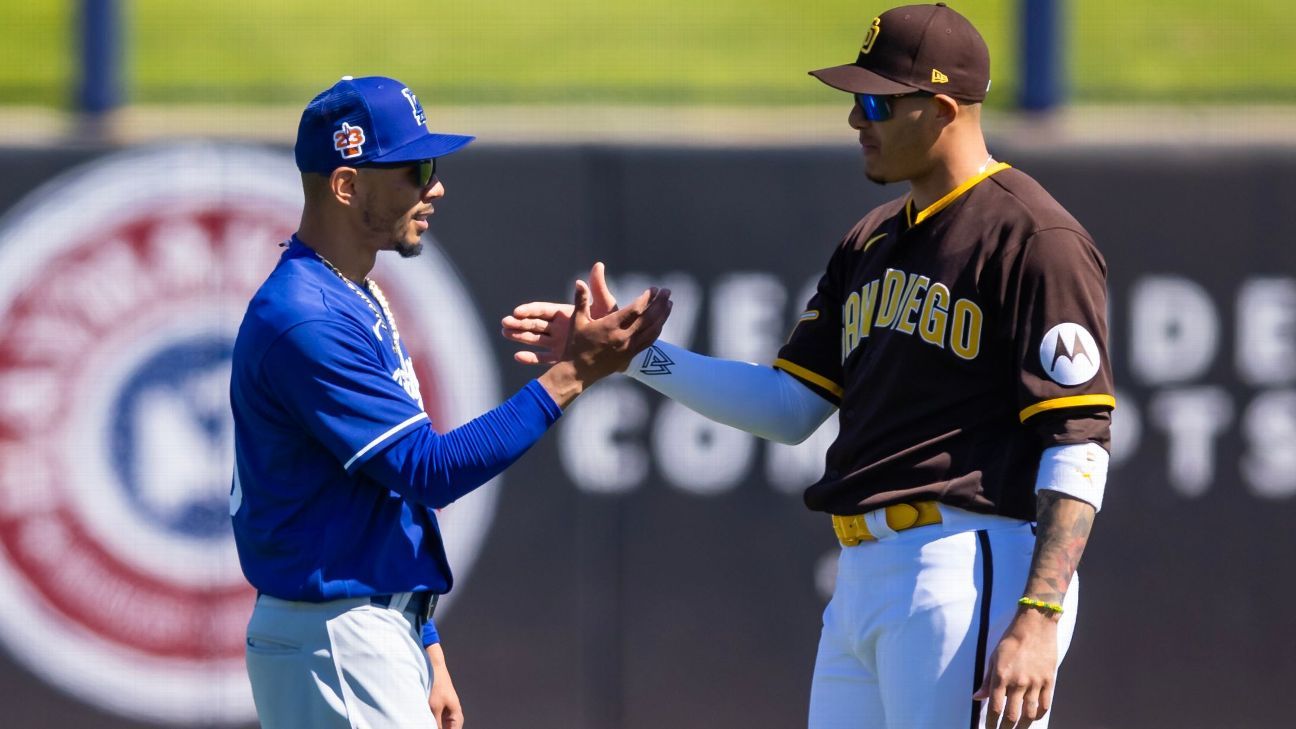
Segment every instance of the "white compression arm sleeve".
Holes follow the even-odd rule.
[[[710,419],[780,443],[794,444],[805,441],[837,408],[786,372],[772,367],[705,356],[659,340],[633,359],[625,374]]]

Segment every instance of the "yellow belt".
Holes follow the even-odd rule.
[[[937,501],[922,501],[913,503],[902,503],[885,507],[886,524],[894,531],[902,531],[913,528],[941,523],[942,519]],[[862,541],[875,541],[877,537],[870,533],[865,520],[865,514],[846,516],[832,515],[832,521],[834,530],[841,544],[848,547],[857,545]]]

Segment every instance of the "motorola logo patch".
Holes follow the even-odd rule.
[[[1040,360],[1044,371],[1050,379],[1064,386],[1076,386],[1090,381],[1099,371],[1101,358],[1098,346],[1091,333],[1078,324],[1069,322],[1056,325],[1045,334],[1040,345]]]

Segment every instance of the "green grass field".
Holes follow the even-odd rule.
[[[869,19],[890,4],[884,0],[468,0],[447,3],[413,0],[225,0],[209,4],[174,0],[122,0],[127,40],[125,65],[129,100],[142,103],[280,103],[297,105],[341,75],[387,74],[412,84],[426,104],[577,103],[790,105],[833,101],[832,93],[804,74],[810,68],[852,60]],[[1291,0],[1063,0],[1069,8],[1067,47],[1073,96],[1077,101],[1210,103],[1214,101],[1296,102],[1296,55],[1289,49],[1296,32],[1296,7]],[[74,0],[5,0],[0,16],[7,37],[0,49],[0,104],[68,106],[74,75]],[[950,3],[973,20],[986,36],[994,54],[994,104],[1010,104],[1016,87],[1017,0],[954,0]]]

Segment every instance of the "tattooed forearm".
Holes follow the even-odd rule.
[[[1049,490],[1042,490],[1037,495],[1037,517],[1036,544],[1025,594],[1036,599],[1054,603],[1061,603],[1080,560],[1088,539],[1095,514],[1094,508],[1086,502]]]

